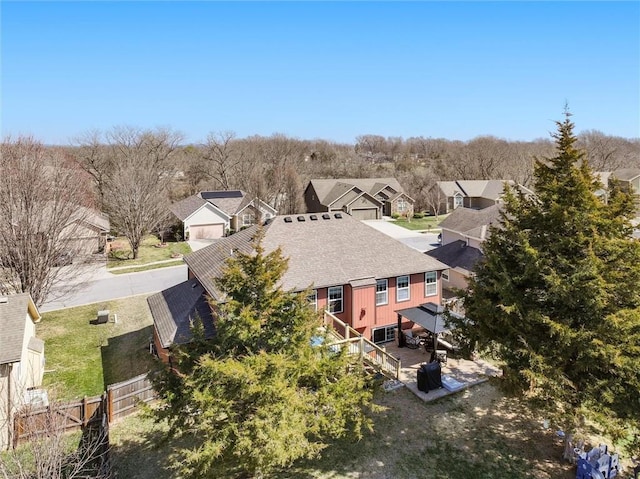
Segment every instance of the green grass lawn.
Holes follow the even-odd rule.
[[[178,266],[184,264],[184,261],[181,259],[177,259],[174,261],[170,261],[165,263],[136,266],[129,268],[112,270],[108,271],[113,274],[125,274],[163,268],[168,267]]]
[[[130,259],[133,255],[127,238],[117,238],[112,242],[111,251],[107,260],[107,269],[122,266],[129,266],[144,265],[152,262],[172,259],[172,254],[177,254],[184,255],[190,253],[191,249],[187,242],[170,242],[162,247],[157,247],[160,243],[159,239],[153,235],[149,235],[143,240],[138,253],[138,258],[134,259]]]
[[[274,479],[352,479],[356,478],[379,479],[523,479],[527,478],[552,479],[569,479],[575,477],[575,467],[560,460],[563,448],[553,429],[545,430],[541,427],[542,419],[515,399],[504,397],[492,383],[485,383],[455,395],[425,404],[405,388],[388,393],[378,393],[375,401],[385,409],[375,417],[375,430],[357,441],[347,439],[335,441],[326,448],[319,459],[301,461],[286,470],[266,477]],[[118,477],[134,479],[167,479],[180,477],[170,467],[170,455],[190,443],[168,438],[167,427],[141,415],[135,415],[113,424],[110,430],[113,464]]]
[[[105,390],[107,385],[126,380],[148,371],[154,362],[149,352],[149,341],[153,334],[152,319],[146,300],[146,296],[137,296],[129,298],[43,313],[41,322],[37,326],[37,336],[45,341],[45,351],[46,363],[43,385],[53,391],[56,399],[65,400],[98,395]],[[96,318],[97,310],[110,310],[110,322],[103,324],[90,324]],[[112,322],[114,312],[117,316],[118,324]]]
[[[437,228],[439,223],[445,219],[447,215],[439,215],[436,220],[436,216],[428,216],[418,219],[413,218],[409,221],[403,218],[399,218],[393,221],[398,225],[411,230],[428,230],[432,229]]]

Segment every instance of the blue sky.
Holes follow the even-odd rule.
[[[1,135],[31,134],[47,143],[65,144],[74,136],[90,129],[108,129],[119,124],[148,128],[168,126],[184,133],[188,142],[201,142],[210,131],[233,130],[241,137],[282,133],[299,138],[354,142],[356,135],[419,136],[467,140],[479,135],[491,135],[512,140],[548,138],[568,101],[578,131],[593,129],[625,137],[640,137],[640,2],[477,2],[132,2],[1,2]]]

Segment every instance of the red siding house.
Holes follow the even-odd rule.
[[[446,269],[446,265],[399,242],[344,213],[331,213],[278,216],[266,221],[262,227],[264,232],[263,245],[267,254],[279,247],[289,260],[288,269],[281,280],[284,290],[301,291],[311,288],[313,292],[311,299],[318,311],[326,309],[376,343],[394,341],[398,315],[395,311],[430,302],[441,304],[441,272]],[[189,281],[151,297],[149,301],[155,324],[156,347],[160,354],[174,344],[185,340],[185,322],[192,321],[206,295],[218,300],[224,300],[213,280],[222,274],[226,259],[236,251],[251,252],[251,241],[260,226],[256,225],[184,257],[189,269]],[[197,292],[201,286],[202,296]]]

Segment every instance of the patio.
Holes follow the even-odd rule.
[[[455,359],[449,356],[446,363],[442,365],[442,377],[448,376],[463,384],[462,387],[453,391],[443,388],[432,390],[426,393],[418,390],[417,381],[417,373],[422,363],[429,362],[430,354],[424,348],[412,349],[406,347],[400,348],[394,343],[387,343],[384,348],[388,353],[401,360],[400,381],[419,398],[427,402],[456,393],[469,387],[487,381],[490,376],[498,377],[503,372],[495,366],[481,359],[473,361],[462,359]]]

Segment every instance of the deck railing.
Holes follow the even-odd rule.
[[[325,324],[339,339],[331,343],[333,345],[347,345],[349,354],[354,355],[358,355],[362,361],[372,366],[382,373],[395,379],[399,379],[401,364],[400,359],[396,358],[385,350],[363,336],[356,330],[326,310],[324,316],[324,320]]]

